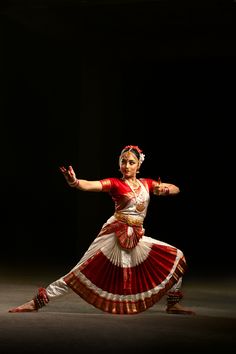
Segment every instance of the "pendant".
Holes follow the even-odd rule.
[[[141,203],[136,205],[136,209],[138,212],[142,212],[145,208],[145,203]]]

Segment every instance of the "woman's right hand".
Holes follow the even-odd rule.
[[[71,185],[72,184],[77,180],[76,175],[71,165],[70,167],[69,165],[68,169],[63,166],[60,166],[60,170],[64,176],[67,182],[67,183]]]

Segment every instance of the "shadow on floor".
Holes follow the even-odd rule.
[[[215,279],[202,280],[198,277],[186,278],[183,290],[185,295],[184,304],[196,311],[197,316],[173,315],[165,314],[165,298],[145,312],[135,315],[113,315],[104,313],[88,304],[73,292],[53,302],[36,313],[20,313],[16,314],[8,313],[9,308],[20,304],[32,298],[39,286],[44,286],[59,277],[58,270],[13,270],[5,269],[0,278],[0,351],[5,354],[18,352],[27,353],[66,353],[66,351],[82,353],[112,353],[116,352],[123,353],[140,353],[152,351],[159,354],[170,353],[207,353],[213,350],[218,353],[233,353],[235,348],[236,308],[236,284],[233,277],[219,281]]]

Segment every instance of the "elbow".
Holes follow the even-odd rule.
[[[174,187],[172,190],[172,194],[176,195],[180,193],[180,191],[179,187],[175,186]]]

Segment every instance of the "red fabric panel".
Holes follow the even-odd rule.
[[[95,286],[110,293],[117,294],[133,294],[147,291],[155,287],[165,280],[172,268],[176,257],[176,250],[170,247],[159,245],[153,245],[147,259],[139,265],[129,268],[123,268],[112,264],[103,253],[97,254],[91,261],[86,263],[81,271]]]

